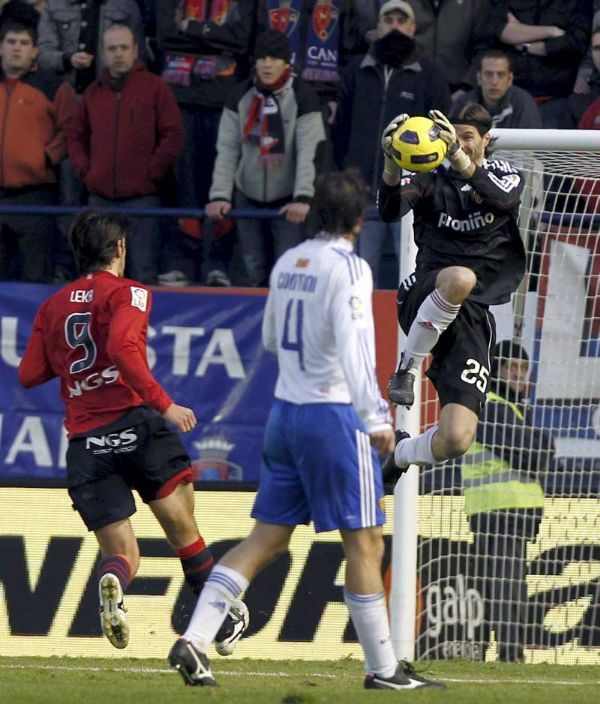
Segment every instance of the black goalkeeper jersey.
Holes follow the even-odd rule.
[[[492,159],[476,169],[472,177],[465,179],[456,170],[448,170],[442,166],[434,171],[403,178],[398,186],[388,187],[382,180],[378,194],[378,207],[381,218],[386,222],[396,221],[412,209],[414,213],[414,236],[418,251],[415,272],[422,273],[454,265],[461,265],[472,269],[477,277],[477,285],[470,296],[471,300],[488,305],[505,303],[516,289],[525,272],[525,251],[517,224],[517,220],[523,186],[522,174],[505,161]]]

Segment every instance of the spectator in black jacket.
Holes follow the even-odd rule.
[[[496,38],[494,48],[503,49],[509,56],[513,64],[516,85],[529,91],[539,105],[544,128],[565,128],[567,98],[573,89],[579,65],[588,47],[592,14],[592,8],[589,0],[547,0],[542,3],[529,0],[496,0],[491,6],[489,17],[490,25]]]
[[[585,93],[589,92],[589,83],[594,66],[592,51],[590,46],[579,68],[574,88],[575,93]],[[593,5],[593,14],[591,26],[592,35],[600,26],[600,0],[594,0]]]
[[[447,76],[454,100],[473,86],[476,61],[474,62],[476,47],[487,42],[489,37],[486,16],[489,0],[435,0],[410,0],[416,16],[417,30],[415,39],[424,49],[427,55],[442,65]]]
[[[180,207],[201,208],[207,203],[215,157],[218,127],[223,107],[227,97],[237,82],[239,65],[248,53],[253,31],[255,8],[255,0],[241,0],[229,3],[201,3],[190,0],[162,0],[156,3],[157,44],[165,56],[162,77],[171,85],[182,113],[185,137],[185,147],[177,166],[178,198]],[[178,259],[172,262],[170,276],[158,278],[161,283],[177,283],[177,277],[200,283],[202,276],[202,253],[205,222],[187,219],[180,223],[185,234],[179,241],[183,248]],[[226,268],[231,252],[233,222],[229,220],[219,223],[220,232],[214,232],[209,254],[207,284],[227,285]]]
[[[409,3],[402,0],[390,0],[381,7],[378,26],[378,36],[368,53],[351,64],[341,84],[338,97],[338,110],[333,132],[335,158],[339,168],[356,167],[369,184],[374,204],[382,167],[382,158],[379,137],[385,125],[402,112],[412,116],[425,115],[432,109],[449,110],[451,103],[450,92],[443,71],[418,48],[413,38],[416,30],[415,15]],[[379,265],[386,239],[392,234],[396,256],[399,251],[399,223],[388,224],[378,221],[365,222],[358,243],[359,254],[368,261],[373,271],[375,285],[378,286]]]

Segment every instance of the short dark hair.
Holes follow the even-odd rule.
[[[104,37],[107,32],[114,29],[124,29],[128,30],[131,34],[133,39],[133,43],[137,44],[136,38],[132,27],[128,23],[124,22],[118,21],[114,22],[104,29],[101,40],[101,45],[104,46]]]
[[[481,104],[474,102],[467,102],[457,111],[451,113],[450,120],[454,125],[459,124],[468,124],[475,127],[481,136],[490,131],[493,125],[492,118],[488,110]],[[485,149],[485,157],[490,155],[497,138],[492,138]]]
[[[8,33],[11,32],[19,34],[22,33],[27,33],[31,38],[33,46],[37,46],[38,37],[36,29],[28,25],[8,19],[0,25],[0,43],[4,41]]]
[[[498,49],[487,49],[480,55],[479,60],[479,70],[481,70],[484,59],[503,59],[507,61],[509,71],[513,73],[513,64],[511,59],[509,55],[503,51]]]
[[[333,234],[341,234],[351,232],[365,215],[368,205],[368,188],[357,169],[347,169],[339,172],[331,172],[320,175],[316,180],[315,191],[307,223],[308,231],[313,234],[323,231]]]
[[[91,210],[86,210],[79,214],[73,222],[70,233],[70,242],[79,270],[83,274],[109,266],[118,253],[117,243],[125,239],[131,230],[132,224],[128,217],[117,215],[113,215]]]

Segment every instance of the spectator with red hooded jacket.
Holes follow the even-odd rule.
[[[183,126],[178,106],[170,88],[161,78],[149,72],[137,58],[138,47],[131,29],[125,25],[115,24],[104,31],[102,43],[103,59],[106,66],[100,77],[86,89],[77,118],[74,123],[69,146],[69,153],[74,169],[89,191],[89,204],[93,206],[140,208],[159,207],[157,184],[175,162],[183,147]],[[153,217],[137,218],[135,230],[128,239],[128,276],[147,284],[156,283],[158,271],[160,239],[159,221]]]
[[[568,108],[567,123],[566,127],[570,129],[580,128],[589,129],[594,129],[597,127],[592,127],[580,125],[580,122],[588,109],[596,101],[600,98],[600,12],[599,10],[597,22],[592,32],[590,47],[590,51],[592,58],[592,64],[589,72],[586,77],[585,84],[585,90],[581,88],[582,84],[578,81],[575,85],[574,89],[568,99]],[[597,105],[594,112],[598,113],[598,107]]]

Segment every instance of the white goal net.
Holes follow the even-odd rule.
[[[518,151],[497,153],[522,169],[527,179],[519,223],[528,254],[527,276],[511,303],[493,309],[502,356],[496,365],[494,378],[519,377],[528,371],[528,383],[520,386],[520,400],[510,393],[516,384],[503,381],[490,385],[496,396],[490,398],[479,428],[476,443],[462,460],[418,470],[417,559],[415,656],[420,659],[461,657],[478,660],[521,660],[529,663],[600,664],[600,328],[600,152]],[[435,422],[440,411],[433,386],[423,379],[420,422],[421,430]]]

